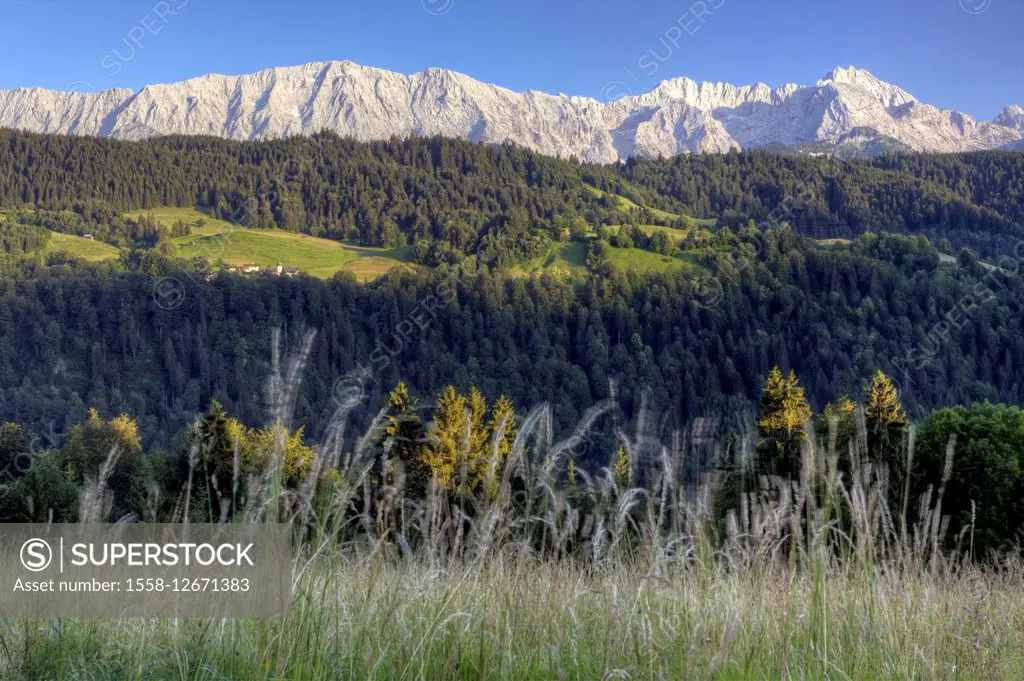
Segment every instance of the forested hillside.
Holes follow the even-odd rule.
[[[247,423],[259,423],[266,415],[263,387],[268,374],[272,331],[279,328],[294,344],[305,329],[316,331],[308,373],[298,400],[297,417],[317,438],[332,410],[332,384],[351,372],[366,372],[363,422],[376,412],[386,390],[404,379],[418,394],[432,394],[448,383],[479,386],[490,399],[504,392],[520,407],[551,402],[559,428],[571,427],[587,407],[608,396],[613,382],[623,411],[633,414],[646,390],[666,427],[704,416],[744,419],[765,374],[775,364],[799,371],[815,409],[843,393],[858,393],[865,378],[881,367],[901,381],[904,402],[914,416],[934,406],[986,400],[1021,402],[1024,291],[1018,278],[989,272],[974,263],[942,264],[925,240],[869,235],[847,248],[825,248],[782,229],[762,234],[761,257],[738,260],[733,253],[713,257],[714,277],[695,279],[684,273],[648,276],[603,268],[586,285],[574,286],[551,277],[509,279],[498,273],[395,274],[367,287],[341,276],[327,283],[309,279],[249,279],[221,274],[212,280],[164,269],[171,263],[141,259],[103,266],[24,264],[0,285],[0,417],[38,427],[81,420],[90,405],[107,414],[126,412],[138,419],[142,432],[158,441],[168,438],[216,398]],[[157,278],[167,271],[181,287],[179,304],[166,310]],[[452,292],[438,305],[438,287],[447,281]]]
[[[948,238],[947,251],[967,246],[992,259],[1009,253],[1024,234],[1021,224],[1024,212],[1024,154],[991,152],[959,155],[886,155],[870,161],[841,162],[828,158],[805,158],[757,153],[717,155],[685,155],[662,161],[631,161],[620,168],[620,175],[631,183],[678,202],[693,214],[718,216],[724,225],[735,226],[751,220],[787,220],[800,232],[825,238],[882,230],[923,234],[937,243]]]
[[[1024,235],[1020,225],[1024,154],[1007,152],[936,156],[886,156],[869,162],[780,156],[762,152],[697,155],[603,166],[583,165],[547,157],[513,146],[489,147],[440,138],[396,140],[364,144],[330,134],[265,142],[239,143],[204,137],[170,137],[135,143],[1,131],[0,136],[0,206],[74,210],[102,223],[120,212],[163,206],[204,206],[213,216],[246,226],[279,228],[380,246],[419,242],[427,264],[452,263],[479,252],[489,265],[505,267],[544,250],[540,237],[557,230],[557,218],[581,217],[591,227],[629,223],[682,225],[681,216],[710,219],[733,229],[750,221],[788,221],[797,231],[820,237],[838,237],[879,230],[924,234],[937,243],[948,238],[948,251],[967,246],[994,260]],[[633,201],[641,210],[632,212],[616,198],[592,192],[590,185]]]
[[[0,271],[0,416],[39,432],[83,420],[91,406],[104,414],[129,413],[152,443],[167,443],[216,398],[246,424],[259,424],[267,412],[264,396],[274,330],[295,344],[307,330],[316,332],[295,415],[319,439],[336,402],[338,380],[360,383],[356,420],[367,424],[400,380],[421,396],[435,394],[445,385],[478,386],[490,400],[504,393],[520,408],[550,401],[557,429],[571,428],[588,408],[613,394],[625,420],[635,418],[646,394],[663,430],[706,418],[724,424],[747,421],[762,380],[772,365],[798,371],[814,410],[844,394],[858,394],[866,377],[881,368],[898,379],[904,405],[915,419],[935,407],[986,400],[1021,403],[1024,345],[1021,322],[1024,293],[1017,273],[1022,154],[892,158],[850,163],[755,153],[683,157],[599,167],[546,158],[515,147],[492,148],[439,138],[363,144],[329,135],[250,144],[203,138],[166,138],[136,143],[5,133],[0,133]],[[213,218],[367,243],[409,246],[419,270],[399,269],[365,286],[344,272],[330,280],[231,277],[200,258],[179,259],[169,239],[189,240],[190,224],[162,225],[144,212],[158,206],[202,207]],[[121,248],[119,259],[88,265],[52,247],[51,232],[83,236]],[[553,244],[583,278],[554,266],[525,267]],[[848,244],[822,243],[819,238],[866,232]],[[1001,265],[993,270],[961,245],[971,246]],[[451,292],[436,304],[441,285]]]
[[[95,224],[110,221],[119,212],[163,206],[205,206],[211,215],[247,227],[274,227],[381,247],[419,242],[429,264],[454,263],[478,251],[492,263],[506,265],[542,252],[544,236],[558,216],[582,214],[589,224],[618,224],[635,219],[619,209],[615,198],[600,196],[582,182],[585,174],[613,174],[612,170],[590,169],[512,147],[493,148],[444,139],[414,139],[364,144],[327,134],[265,143],[240,144],[212,138],[166,138],[144,143],[121,143],[104,140],[37,136],[0,132],[0,206],[73,211]],[[635,189],[630,193],[646,205],[672,207],[670,203]]]

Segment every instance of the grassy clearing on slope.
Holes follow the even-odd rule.
[[[194,233],[211,234],[238,229],[237,225],[211,216],[194,208],[162,206],[153,208],[128,212],[125,216],[137,219],[144,215],[152,217],[162,224],[170,226],[176,222],[181,221],[192,226]],[[203,220],[205,224],[203,228],[199,229],[195,226],[199,220]]]
[[[112,245],[78,236],[55,232],[51,232],[51,237],[42,253],[48,254],[62,252],[69,256],[92,262],[97,262],[119,258],[120,250]],[[8,210],[0,209],[0,223],[7,218]]]
[[[588,243],[574,242],[566,244],[553,244],[546,255],[539,257],[510,270],[510,274],[517,276],[541,274],[545,272],[562,274],[568,281],[581,282],[590,275],[590,269],[585,262]],[[672,257],[636,248],[621,249],[612,247],[609,262],[621,269],[647,272],[662,273],[680,270],[694,271],[703,269],[699,263],[696,254],[688,252]]]
[[[696,255],[692,253],[686,253],[676,256],[668,256],[636,248],[613,248],[611,250],[610,262],[618,268],[638,271],[663,273],[679,270],[690,270],[703,269],[698,263]]]
[[[680,229],[656,225],[638,225],[637,227],[646,234],[650,235],[657,231],[664,232],[675,242],[685,239],[690,234],[691,230],[687,229]],[[713,235],[711,231],[705,228],[698,226],[695,236],[702,236],[709,237]],[[608,230],[613,233],[616,233],[624,227],[621,225],[608,226]]]
[[[516,276],[533,275],[545,272],[561,273],[570,281],[583,281],[589,274],[589,269],[586,264],[586,244],[577,242],[565,244],[557,243],[551,245],[547,254],[510,269],[509,274]]]
[[[1015,273],[987,262],[978,259],[978,264],[988,271],[998,271],[1009,276],[1015,276]],[[938,257],[941,263],[956,264],[957,262],[957,257],[949,254],[939,253]]]
[[[46,253],[64,252],[70,256],[92,262],[96,262],[115,259],[119,257],[120,252],[118,248],[102,242],[83,238],[78,236],[59,233],[51,233],[51,237],[45,249]]]
[[[587,184],[587,188],[597,196],[605,196],[614,198],[617,203],[617,207],[621,210],[627,211],[632,210],[640,210],[644,208],[626,197],[616,194],[609,193]],[[650,212],[659,218],[668,221],[679,219],[682,215],[655,208],[647,207]],[[717,220],[713,218],[694,218],[695,222],[700,226],[705,227],[712,227],[716,225]]]
[[[225,221],[212,218],[194,209],[168,207],[130,213],[135,218],[143,214],[151,215],[164,224],[170,225],[179,220],[192,226],[192,235],[173,239],[179,257],[201,257],[234,265],[255,263],[265,268],[279,264],[298,267],[309,275],[325,279],[343,271],[352,272],[361,282],[378,278],[395,266],[410,267],[411,248],[407,247],[392,249],[370,248],[278,229],[252,229],[239,227]],[[204,223],[201,228],[196,225],[201,219]]]

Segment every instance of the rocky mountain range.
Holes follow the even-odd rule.
[[[519,93],[451,71],[432,68],[409,76],[349,62],[332,61],[276,68],[240,76],[208,75],[176,83],[144,86],[141,90],[114,89],[93,93],[31,89],[0,90],[0,126],[37,132],[137,139],[170,134],[214,135],[239,140],[274,138],[330,130],[365,141],[412,135],[442,135],[493,144],[512,142],[548,154],[608,163],[634,156],[653,157],[692,152],[723,152],[739,148],[767,148],[870,156],[892,148],[934,153],[1021,147],[1024,143],[1024,108],[1010,105],[991,123],[922,103],[906,91],[855,68],[835,68],[813,86],[787,85],[772,89],[766,85],[738,86],[679,78],[664,81],[649,93],[606,101],[530,90]]]

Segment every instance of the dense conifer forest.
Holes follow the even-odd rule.
[[[250,427],[264,422],[274,333],[294,344],[313,331],[308,374],[295,401],[295,418],[312,441],[324,438],[340,393],[356,388],[355,425],[367,426],[398,382],[428,401],[449,385],[494,399],[504,394],[518,410],[549,402],[557,432],[570,432],[592,406],[614,399],[617,410],[594,430],[603,434],[578,463],[604,462],[615,431],[648,411],[662,436],[695,423],[712,423],[716,438],[755,419],[758,395],[772,366],[796,371],[815,414],[843,395],[858,395],[879,368],[894,378],[908,416],[919,420],[936,408],[982,401],[1021,403],[1024,345],[1021,325],[1024,290],[1017,275],[1024,154],[998,153],[919,157],[894,156],[853,162],[747,153],[639,161],[600,167],[544,157],[516,147],[486,147],[444,139],[414,139],[364,144],[330,135],[253,143],[174,137],[134,143],[1,132],[0,137],[0,231],[0,420],[21,423],[30,433],[65,432],[95,409],[104,416],[131,415],[147,447],[169,447],[214,400]],[[169,229],[124,212],[161,206],[194,206],[244,227],[271,227],[369,244],[411,246],[422,269],[395,271],[365,286],[343,273],[332,279],[245,278],[211,270],[209,262],[181,260],[161,244]],[[587,241],[589,278],[571,281],[557,272],[510,276],[508,269],[556,241]],[[667,273],[624,271],[606,261],[606,252],[634,239],[649,250],[693,249],[695,268]],[[89,264],[46,249],[51,232],[89,236],[122,248],[118,261]],[[698,218],[707,229],[699,245],[646,235],[637,224],[693,229]],[[188,225],[173,226],[174,236],[188,235]]]
[[[162,206],[205,206],[212,215],[247,226],[279,228],[379,245],[418,241],[438,243],[430,264],[453,263],[484,250],[489,265],[505,265],[538,250],[537,233],[549,231],[557,217],[580,216],[590,225],[669,224],[676,221],[658,212],[712,219],[733,230],[753,221],[786,219],[799,232],[814,236],[839,237],[880,230],[926,235],[937,245],[945,238],[954,250],[966,246],[992,259],[1008,252],[1021,236],[1024,154],[1007,152],[928,156],[884,156],[871,161],[838,162],[830,158],[796,158],[760,152],[681,156],[667,160],[635,160],[610,166],[593,166],[545,157],[514,146],[488,147],[442,138],[420,138],[362,143],[328,134],[246,144],[205,137],[170,137],[141,142],[36,135],[0,130],[0,206],[74,211],[94,223],[117,221],[119,212]],[[627,198],[644,209],[627,211],[615,199],[592,191],[593,187]]]
[[[742,416],[771,365],[793,368],[803,377],[812,403],[818,408],[840,394],[856,392],[864,378],[880,367],[900,379],[907,408],[916,416],[935,406],[987,400],[1021,402],[1022,288],[1018,279],[966,259],[944,264],[923,238],[868,235],[843,248],[823,247],[781,228],[760,233],[760,255],[737,261],[733,252],[711,257],[712,274],[697,279],[687,274],[649,275],[604,269],[580,287],[546,275],[536,278],[506,278],[499,272],[396,273],[366,287],[343,275],[331,281],[256,279],[219,274],[210,280],[157,257],[126,257],[115,265],[23,261],[10,266],[0,285],[0,417],[40,426],[54,420],[58,427],[85,416],[86,407],[136,416],[145,435],[163,443],[215,397],[246,421],[257,422],[263,412],[261,389],[267,375],[271,332],[280,328],[294,339],[305,329],[318,331],[310,356],[316,369],[304,385],[297,413],[313,435],[329,415],[332,384],[350,372],[368,371],[366,416],[382,403],[384,389],[403,379],[424,395],[450,383],[479,386],[490,398],[504,392],[519,406],[551,401],[560,427],[572,425],[586,408],[608,396],[613,383],[627,412],[649,391],[669,424],[712,415]],[[154,282],[164,275],[181,284],[181,305],[165,310],[154,296]],[[452,294],[426,314],[422,303],[444,285]]]

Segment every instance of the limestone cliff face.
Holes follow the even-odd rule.
[[[690,152],[716,152],[773,145],[841,145],[853,139],[882,138],[910,150],[948,152],[1001,148],[1020,144],[1024,133],[1024,109],[1009,106],[994,122],[981,122],[961,113],[943,110],[918,102],[912,95],[861,70],[836,68],[813,86],[787,85],[774,89],[762,84],[741,87],[720,83],[697,83],[684,77],[665,81],[648,93],[607,102],[531,91],[518,93],[447,70],[430,69],[409,76],[346,62],[319,62],[238,76],[209,75],[177,83],[147,86],[136,92],[120,89],[94,93],[56,92],[36,88],[0,91],[0,126],[40,132],[136,139],[169,134],[202,134],[245,140],[315,133],[324,129],[362,140],[437,134],[484,143],[513,142],[547,154],[605,163],[633,156],[668,156]]]
[[[1018,131],[1024,133],[1024,108],[1018,105],[1007,106],[995,119],[994,123],[1017,130]]]

